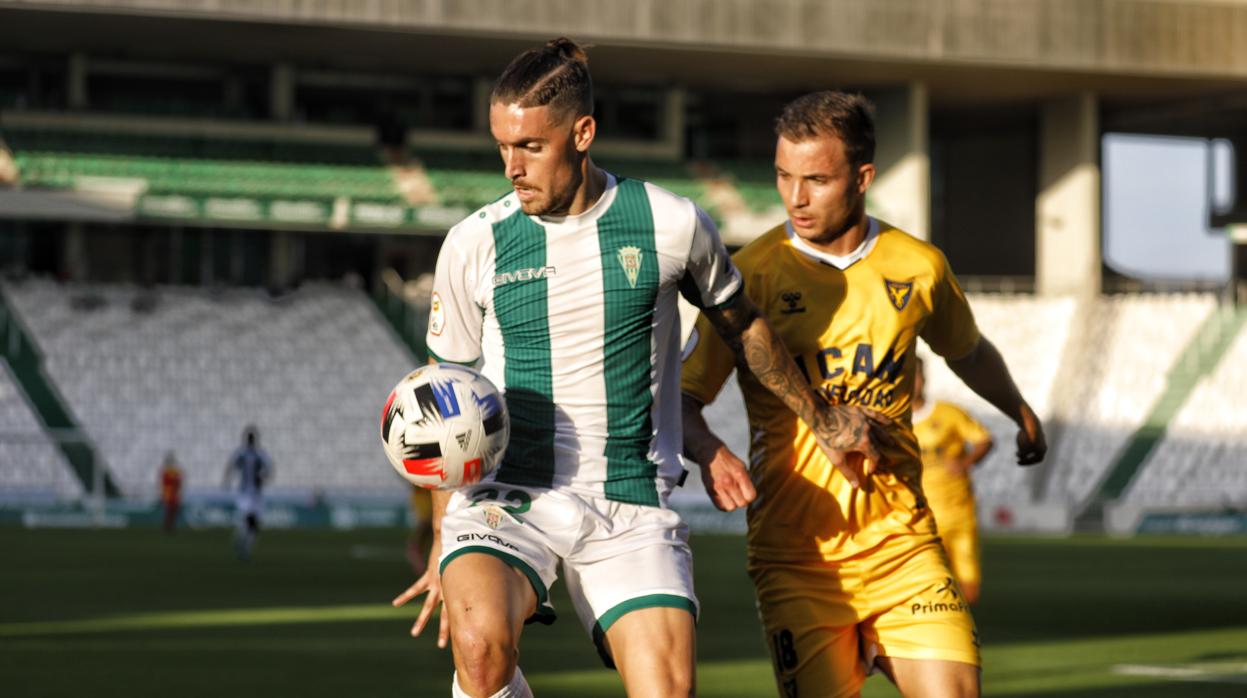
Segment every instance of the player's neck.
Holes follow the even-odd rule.
[[[593,207],[601,197],[605,191],[607,183],[607,175],[605,171],[593,164],[592,160],[587,155],[582,163],[582,181],[572,199],[564,216],[575,216],[583,213]]]
[[[927,402],[923,397],[915,395],[912,400],[912,410],[916,412],[922,410],[926,406]]]
[[[869,219],[863,212],[839,230],[833,231],[818,241],[806,240],[809,245],[820,252],[839,257],[845,257],[853,253],[862,245],[870,228]]]

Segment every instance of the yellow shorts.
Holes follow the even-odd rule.
[[[973,525],[961,525],[948,530],[940,529],[940,533],[945,550],[949,558],[955,578],[963,585],[981,585],[980,552],[977,527]]]
[[[409,497],[409,504],[411,515],[413,522],[417,523],[431,520],[433,511],[431,491],[423,488],[413,487]]]
[[[955,661],[980,665],[977,633],[971,614],[950,571],[949,563],[937,539],[932,537],[918,545],[893,552],[886,545],[868,555],[844,561],[809,563],[779,563],[751,560],[749,570],[755,585],[761,618],[771,654],[780,695],[856,696],[877,656]]]

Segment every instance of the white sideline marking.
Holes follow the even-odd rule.
[[[1188,681],[1212,683],[1247,684],[1247,662],[1225,662],[1221,663],[1200,663],[1181,665],[1168,665],[1120,664],[1112,666],[1112,672],[1119,675],[1155,677],[1181,681]]]

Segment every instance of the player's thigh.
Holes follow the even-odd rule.
[[[480,552],[470,552],[456,557],[444,569],[441,577],[445,609],[449,614],[452,630],[456,635],[471,634],[479,641],[502,641],[517,642],[524,621],[532,615],[537,607],[537,598],[532,586],[522,572],[496,556]]]
[[[694,687],[695,641],[695,622],[693,614],[686,609],[667,606],[654,606],[631,611],[620,617],[605,633],[605,644],[623,680],[628,694],[638,696],[666,696],[691,695]]]
[[[478,485],[458,492],[451,498],[442,521],[441,539],[442,553],[438,562],[442,575],[443,594],[451,611],[452,628],[458,612],[453,606],[460,601],[470,606],[487,591],[495,601],[494,611],[501,607],[496,604],[515,602],[512,594],[519,594],[525,601],[520,605],[528,612],[521,620],[531,619],[547,623],[554,621],[554,611],[549,602],[549,589],[557,577],[558,555],[554,549],[560,542],[548,532],[564,524],[562,511],[546,511],[561,508],[557,497],[546,499],[538,491],[495,485]],[[499,489],[514,500],[527,502],[529,506],[523,508],[498,504]],[[484,587],[473,574],[487,574],[490,586]]]
[[[779,696],[827,696],[838,698],[858,695],[867,676],[852,597],[858,590],[855,575],[835,566],[820,564],[809,565],[764,563],[750,562],[750,573],[754,582],[763,629],[771,657]]]
[[[980,694],[980,671],[978,666],[962,662],[931,659],[910,659],[895,657],[878,657],[875,662],[893,682],[904,698],[977,698]]]
[[[628,616],[650,609],[665,609],[675,614],[660,613],[658,618],[687,618],[665,624],[655,639],[683,633],[672,647],[692,646],[694,634],[693,626],[698,609],[692,578],[692,554],[687,542],[687,529],[675,512],[658,508],[614,503],[604,504],[598,500],[598,525],[581,540],[576,551],[565,559],[563,568],[569,593],[582,624],[592,637],[606,666],[617,666],[612,657],[614,647],[607,642],[615,625]],[[630,649],[630,658],[646,651],[659,658],[668,646],[639,644]],[[678,663],[685,662],[686,654],[678,651],[671,658]],[[692,657],[687,655],[687,665],[691,672]]]

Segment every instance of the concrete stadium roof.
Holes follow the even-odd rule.
[[[289,61],[300,67],[415,73],[494,74],[518,51],[561,32],[595,45],[590,57],[599,82],[686,85],[695,89],[788,92],[832,86],[870,88],[925,82],[934,107],[1023,104],[1081,91],[1095,92],[1106,110],[1127,110],[1125,122],[1149,122],[1176,109],[1199,120],[1229,108],[1238,124],[1247,87],[1247,2],[1230,0],[1068,1],[931,3],[921,0],[660,0],[524,3],[484,0],[473,3],[319,0],[0,0],[0,53],[82,53],[95,57],[237,65]],[[559,12],[574,5],[575,15]]]

